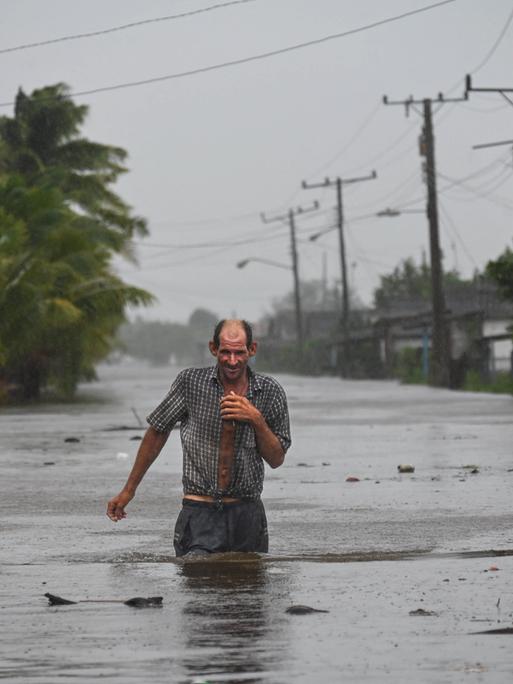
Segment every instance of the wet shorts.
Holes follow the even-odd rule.
[[[176,522],[174,536],[174,546],[177,557],[190,553],[195,554],[230,552],[247,552],[268,553],[268,539],[267,522],[264,507],[261,501],[244,501],[218,504],[211,502],[195,501],[183,499],[183,506]]]

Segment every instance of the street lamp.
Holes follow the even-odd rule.
[[[376,213],[376,217],[395,217],[399,216],[403,214],[424,214],[427,212],[423,209],[409,209],[386,208]]]
[[[294,293],[296,305],[296,334],[300,355],[302,352],[303,344],[301,303],[300,294],[299,280],[296,276],[293,266],[281,263],[273,260],[255,257],[251,257],[242,260],[236,263],[236,267],[240,269],[244,268],[249,262],[257,262],[283,269],[292,271],[293,275]]]
[[[262,263],[284,269],[292,270],[291,266],[277,262],[272,260],[260,258],[254,257],[256,258],[250,258],[244,259],[236,263],[236,267],[240,269],[244,268],[248,263],[253,262],[257,262]]]

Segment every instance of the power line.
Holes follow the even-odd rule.
[[[449,4],[456,2],[456,0],[441,0],[443,1],[414,10],[380,20],[352,29],[308,41],[246,57],[166,75],[145,79],[73,92],[58,97],[70,98],[135,87],[193,76],[272,57],[352,35],[390,23]],[[0,107],[6,107],[13,106],[16,102],[2,102]],[[49,101],[56,98],[48,97]]]
[[[177,14],[163,16],[137,21],[100,30],[76,34],[68,35],[56,38],[19,45],[8,48],[4,48],[0,49],[1,54],[25,50],[57,43],[87,38],[118,32],[144,25],[178,19],[200,14],[224,8],[230,6],[257,1],[255,0],[229,0],[228,2],[215,4],[210,6]]]
[[[481,68],[485,66],[491,58],[499,46],[503,39],[513,19],[513,9],[509,15],[498,37],[487,54],[481,62],[470,73],[474,74],[478,72]]]

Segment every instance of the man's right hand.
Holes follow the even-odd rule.
[[[131,501],[134,495],[123,490],[123,491],[113,498],[108,502],[106,514],[113,522],[116,522],[127,517],[127,514],[124,509],[127,504]]]

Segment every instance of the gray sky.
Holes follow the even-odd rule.
[[[381,274],[389,272],[400,260],[428,249],[428,228],[424,214],[406,214],[393,219],[364,217],[388,206],[423,209],[425,195],[417,140],[422,120],[413,112],[406,119],[403,107],[384,107],[380,98],[435,97],[439,91],[462,94],[464,74],[474,71],[474,85],[512,87],[513,23],[487,62],[476,71],[494,45],[513,8],[511,0],[459,0],[386,25],[274,57],[189,77],[76,98],[91,107],[85,134],[92,139],[127,148],[130,171],[119,183],[117,190],[149,222],[150,236],[138,248],[139,265],[115,262],[125,280],[151,290],[160,300],[144,317],[184,321],[195,307],[207,307],[221,316],[238,315],[254,320],[270,309],[271,300],[291,290],[292,278],[289,271],[253,262],[241,270],[234,266],[239,259],[254,257],[290,263],[288,230],[284,224],[262,225],[258,212],[284,212],[291,206],[321,201],[321,213],[298,219],[300,278],[320,278],[323,252],[327,253],[329,281],[340,278],[337,235],[334,230],[316,243],[307,242],[308,235],[334,223],[335,190],[301,191],[301,180],[320,181],[325,175],[349,177],[377,170],[378,179],[346,187],[344,196],[351,284],[368,304]],[[3,54],[0,102],[11,102],[19,85],[26,91],[61,81],[78,91],[166,75],[255,55],[352,29],[431,4],[429,0],[254,0],[193,16],[141,26],[109,34]],[[473,144],[513,138],[513,107],[497,94],[473,94],[468,103],[442,106],[435,119],[437,169],[439,173],[441,235],[445,268],[457,267],[465,277],[511,245],[513,211],[511,146],[472,151]],[[211,6],[216,0],[90,0],[80,3],[67,0],[2,0],[1,48],[111,27]],[[172,247],[207,243],[205,248]],[[464,186],[448,181],[467,178]]]

